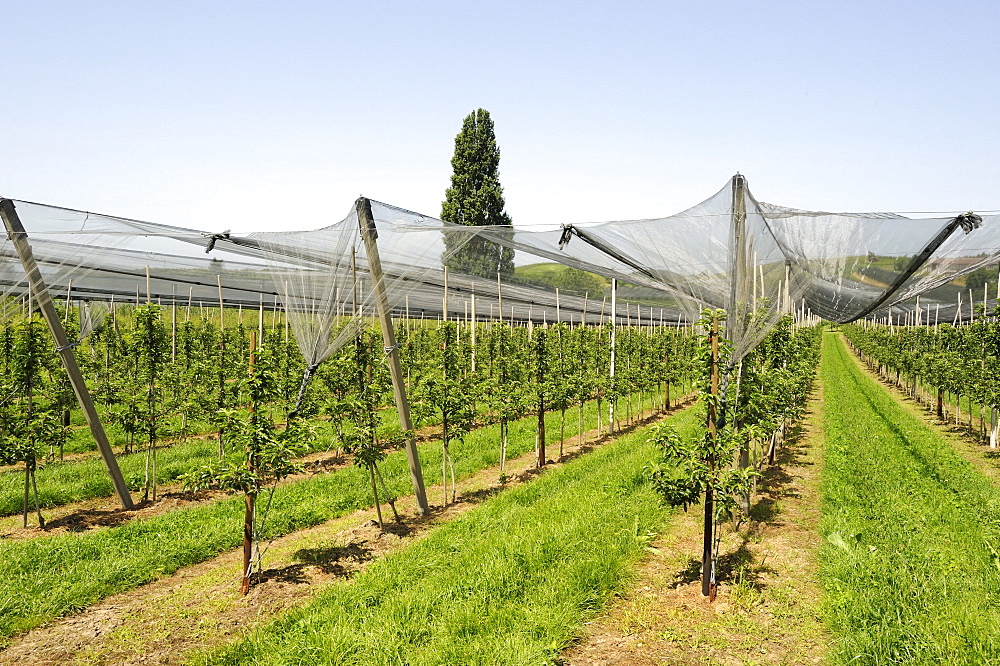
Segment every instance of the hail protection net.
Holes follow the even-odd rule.
[[[672,321],[697,319],[699,310],[707,306],[727,310],[727,337],[734,343],[734,362],[755,346],[782,314],[803,296],[803,284],[786,276],[786,258],[768,225],[768,221],[753,201],[742,177],[738,177],[713,197],[682,213],[663,218],[611,222],[589,225],[568,225],[558,230],[536,232],[513,229],[510,244],[517,250],[616,278],[627,286],[658,295],[658,308],[669,313]]]
[[[590,323],[617,322],[642,325],[692,322],[703,307],[725,308],[736,361],[755,346],[784,312],[808,312],[838,322],[895,312],[910,313],[914,321],[958,317],[990,293],[970,292],[955,277],[983,270],[1000,260],[1000,215],[973,215],[918,219],[887,213],[832,213],[793,209],[757,201],[742,176],[736,176],[715,195],[688,210],[667,217],[543,228],[461,226],[378,202],[370,203],[389,307],[396,317]],[[371,261],[359,221],[360,200],[340,222],[312,231],[255,233],[247,236],[158,224],[19,201],[13,201],[52,297],[87,303],[84,329],[93,329],[111,304],[151,301],[185,307],[221,305],[284,310],[308,366],[314,367],[353,337],[362,321],[376,313]],[[27,280],[11,239],[0,241],[0,282],[5,317],[31,306]],[[618,280],[613,313],[611,279]]]

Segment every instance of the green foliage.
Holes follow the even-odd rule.
[[[588,294],[593,298],[599,299],[605,292],[609,284],[608,278],[576,268],[554,263],[544,263],[516,267],[513,281],[551,289],[559,288],[561,292],[575,294],[582,296]]]
[[[965,286],[967,290],[972,290],[977,298],[982,296],[984,285],[992,281],[995,285],[998,271],[996,266],[988,266],[968,273],[965,277]]]
[[[647,473],[666,504],[685,507],[699,503],[707,490],[712,489],[718,518],[731,518],[739,504],[740,498],[748,497],[764,463],[764,450],[759,446],[769,443],[786,422],[796,419],[801,413],[816,367],[819,340],[817,329],[803,328],[792,334],[790,317],[781,320],[759,346],[741,360],[734,372],[739,381],[728,381],[728,390],[714,394],[710,390],[712,360],[710,331],[714,317],[721,328],[725,312],[705,310],[698,325],[705,333],[698,336],[697,362],[700,367],[700,401],[703,419],[709,419],[709,406],[714,405],[716,411],[715,434],[707,427],[694,438],[684,440],[668,426],[654,427],[651,440],[660,448],[661,456],[658,462],[648,467]],[[729,342],[721,337],[718,341],[720,374],[730,363],[732,348]],[[729,464],[742,453],[754,451],[757,455],[748,455],[751,464],[744,467]]]
[[[46,445],[52,450],[56,446],[62,447],[67,438],[67,430],[62,421],[61,415],[51,410],[53,401],[45,399],[44,392],[46,388],[44,377],[55,369],[54,356],[46,344],[47,339],[43,324],[33,317],[17,324],[9,341],[8,372],[0,389],[6,397],[0,405],[0,464],[11,464],[23,462],[25,483],[22,504],[25,528],[29,509],[29,486],[33,495],[39,526],[45,525],[41,512],[35,478],[38,459]]]
[[[510,225],[511,221],[504,209],[503,191],[499,181],[499,165],[500,153],[495,139],[493,122],[488,111],[479,108],[464,119],[461,131],[456,137],[454,155],[452,159],[453,175],[442,206],[442,219],[450,223],[474,226]],[[498,272],[503,276],[513,275],[513,250],[473,235],[463,235],[446,237],[446,263],[455,270],[466,274],[495,278]]]
[[[946,323],[939,326],[899,327],[846,325],[843,330],[846,336],[869,364],[890,374],[896,374],[912,384],[916,381],[956,396],[965,396],[978,405],[1000,406],[1000,324],[995,317],[981,317],[973,323],[956,327]]]
[[[252,371],[248,366],[245,377],[240,382],[239,390],[246,395],[252,408],[248,410],[232,409],[220,410],[228,438],[239,453],[238,457],[221,461],[180,477],[187,490],[194,490],[209,487],[255,495],[284,478],[301,470],[301,466],[292,460],[305,451],[305,442],[311,434],[311,427],[305,422],[293,420],[284,428],[278,428],[271,418],[264,413],[262,407],[277,397],[279,391],[275,377],[273,355],[259,350],[255,355]]]

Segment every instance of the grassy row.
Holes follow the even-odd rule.
[[[823,478],[823,531],[826,541],[821,555],[823,580],[827,595],[827,620],[837,637],[833,651],[837,661],[854,664],[979,664],[1000,662],[1000,491],[930,428],[895,402],[882,387],[861,372],[838,337],[828,333],[821,366],[825,392],[824,421],[827,440]]]
[[[79,534],[67,534],[22,541],[0,541],[0,640],[38,625],[50,619],[86,607],[106,597],[172,573],[183,566],[207,559],[241,544],[243,500],[237,497],[205,505],[181,509],[148,519],[135,520],[121,526]],[[372,504],[368,480],[361,468],[350,467],[328,474],[319,475],[279,487],[273,499],[272,517],[266,530],[268,536],[283,534],[329,520]],[[497,464],[499,452],[498,427],[491,426],[470,433],[464,442],[452,442],[451,451],[458,479]],[[391,453],[381,467],[390,491],[399,495],[411,492],[409,473],[403,451]],[[509,427],[508,454],[512,457],[534,450],[534,419],[522,419]],[[438,482],[441,459],[440,445],[434,441],[418,447],[427,482]],[[596,405],[589,404],[584,411],[585,428],[594,428],[597,418]],[[550,432],[559,425],[559,413],[551,413],[545,418]],[[431,503],[441,501],[432,495]]]
[[[631,578],[633,565],[670,516],[642,475],[642,467],[655,457],[655,447],[647,442],[644,429],[548,473],[534,482],[508,490],[408,548],[375,563],[354,579],[336,585],[308,605],[251,634],[247,639],[203,658],[208,664],[464,664],[550,664],[571,641],[583,622],[605,603],[608,596]],[[693,409],[673,418],[685,431],[696,425]]]
[[[113,487],[103,462],[98,456],[62,462],[51,462],[40,465],[36,472],[40,506],[50,508],[97,497],[109,497],[113,495]],[[161,484],[171,483],[181,475],[217,460],[218,441],[200,439],[177,444],[159,449],[157,456],[157,481]],[[20,468],[11,468],[0,472],[0,517],[21,513],[23,504],[23,464]],[[137,491],[144,485],[145,451],[118,456],[119,465],[129,488]],[[309,451],[320,451],[333,447],[335,434],[328,421],[316,421],[317,432]],[[395,410],[382,410],[380,432],[387,434],[399,432],[399,422]],[[567,411],[566,420],[567,439],[576,432],[576,407]],[[424,425],[436,425],[440,423],[440,417],[426,418]],[[553,441],[559,434],[558,429],[548,430],[547,440]],[[592,411],[594,417],[585,427],[592,428],[596,426],[596,411]],[[642,404],[647,407],[650,399],[647,394],[642,397]],[[624,397],[618,415],[624,415]],[[638,405],[638,397],[632,396],[633,403]],[[525,422],[534,422],[530,416]]]
[[[89,428],[86,424],[82,410],[77,409],[72,410],[70,435],[62,450],[67,454],[93,452],[97,450],[96,442]],[[106,434],[112,447],[124,449],[128,440],[127,433],[117,424],[112,422],[108,414],[104,414],[102,419]],[[186,431],[192,435],[199,435],[213,432],[217,428],[206,420],[188,420]],[[166,432],[176,433],[180,431],[181,421],[180,415],[170,415],[161,418],[160,427]],[[138,436],[134,446],[139,449],[143,444],[142,437]]]
[[[51,462],[40,466],[36,472],[40,505],[44,508],[50,508],[88,499],[113,496],[113,487],[103,460],[97,456],[83,459]],[[157,449],[157,479],[160,484],[172,483],[183,474],[218,460],[218,441],[214,439],[197,439]],[[0,516],[14,515],[22,510],[23,496],[23,465],[21,469],[10,469],[0,473]],[[143,450],[132,454],[117,455],[119,466],[129,488],[134,491],[141,489],[143,485],[146,454]],[[319,423],[317,436],[311,449],[322,450],[329,446],[332,430],[326,423]]]

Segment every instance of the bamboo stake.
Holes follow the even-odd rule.
[[[447,323],[448,319],[448,268],[447,264],[444,268],[444,277],[442,309],[442,321]]]
[[[225,327],[224,322],[224,306],[223,293],[221,281],[221,276],[217,275],[218,288],[218,292],[220,312],[220,332],[224,331]]]
[[[499,271],[497,273],[497,282],[498,304],[498,319],[502,324],[503,318],[502,295],[502,290],[501,275]]]
[[[65,319],[67,322],[69,321],[71,304],[72,284],[72,279],[68,279],[65,310]],[[81,331],[82,329],[82,320],[81,323]]]
[[[259,305],[258,328],[258,338],[262,344],[264,340],[264,296],[263,291],[259,294]]]
[[[171,312],[171,362],[176,362],[177,324],[176,288],[176,283],[172,287]]]

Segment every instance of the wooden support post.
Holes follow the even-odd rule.
[[[498,299],[498,319],[501,324],[503,321],[502,290],[501,273],[498,271],[497,275]]]
[[[470,331],[471,335],[471,356],[470,360],[471,366],[471,371],[474,375],[476,371],[477,331],[476,298],[474,291],[471,295],[471,327]]]
[[[616,364],[616,335],[617,313],[617,278],[612,278],[611,308],[610,323],[611,321],[610,336],[610,352],[609,375],[612,384],[614,383]],[[609,434],[614,433],[615,427],[615,398],[613,393],[609,400]]]
[[[746,184],[743,176],[737,174],[733,179],[732,226],[729,269],[731,273],[730,309],[727,318],[727,336],[734,345],[742,342],[751,314],[747,309],[752,299],[749,292],[751,288],[750,279],[756,284],[756,270],[749,262],[751,255],[749,251],[746,229],[746,205],[745,196]],[[741,446],[738,458],[739,469],[746,469],[750,466],[749,441]],[[737,395],[738,397],[742,369],[742,364],[737,375]],[[749,511],[749,497],[744,497],[744,510]]]
[[[357,199],[356,206],[361,234],[364,242],[375,295],[376,304],[392,379],[394,397],[402,430],[411,434],[407,437],[405,448],[415,495],[420,515],[428,515],[430,511],[424,485],[416,444],[412,434],[413,428],[404,380],[394,335],[389,305],[376,241],[377,232],[370,202],[364,197]]]
[[[177,321],[177,313],[176,284],[172,286],[171,313],[171,362],[176,362]]]
[[[56,343],[56,350],[60,356],[67,374],[108,471],[122,507],[127,510],[133,509],[134,505],[105,432],[70,343],[50,297],[48,290],[35,260],[24,228],[16,212],[13,202],[8,199],[0,199],[0,213],[8,234],[27,276],[32,293]]]
[[[442,321],[446,323],[449,318],[448,311],[449,307],[448,296],[448,268],[446,265],[444,268],[443,281],[444,279],[443,286],[442,313]]]

